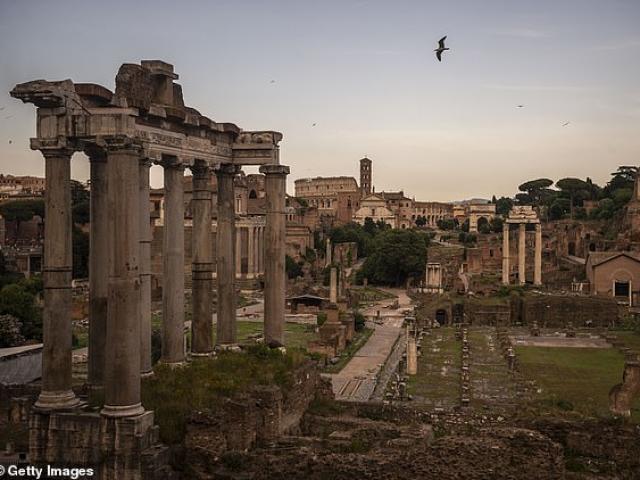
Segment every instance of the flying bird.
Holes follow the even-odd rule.
[[[275,80],[271,80],[270,82],[271,84],[275,83]]]
[[[522,108],[525,106],[521,104],[516,106],[518,108]]]
[[[11,144],[12,144],[12,140],[9,140],[8,143]]]
[[[562,126],[564,127],[570,124],[570,122],[565,122]]]
[[[315,127],[315,126],[318,124],[314,123],[311,125]]]
[[[444,43],[447,37],[446,34],[445,36],[441,38],[438,42],[439,46],[438,48],[434,50],[436,52],[436,56],[439,62],[440,60],[441,62],[441,55],[445,50],[449,50],[449,48],[445,47]]]

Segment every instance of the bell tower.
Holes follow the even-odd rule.
[[[366,156],[360,160],[360,187],[362,198],[372,193],[372,161]]]

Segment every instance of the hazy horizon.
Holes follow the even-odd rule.
[[[419,200],[448,201],[515,194],[518,184],[534,178],[590,177],[603,186],[619,165],[640,165],[640,2],[578,0],[527,2],[490,1],[426,2],[331,1],[321,2],[297,1],[181,2],[140,2],[20,1],[0,0],[0,89],[4,92],[0,104],[0,173],[44,176],[44,162],[39,152],[29,151],[29,139],[35,132],[35,108],[8,97],[14,84],[40,78],[98,83],[112,89],[119,64],[159,58],[175,65],[187,104],[218,122],[232,122],[246,130],[270,129],[282,132],[281,162],[290,166],[289,193],[296,178],[323,176],[359,176],[358,160],[366,155],[373,160],[373,183],[378,191],[400,190]],[[89,165],[78,155],[73,164],[73,178],[86,181]],[[439,64],[432,51],[444,34],[450,47]],[[152,168],[152,186],[161,186],[161,168]]]

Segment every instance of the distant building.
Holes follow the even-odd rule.
[[[381,195],[377,194],[371,194],[361,200],[360,207],[356,212],[354,216],[354,222],[364,225],[366,218],[370,218],[375,222],[381,221],[389,225],[393,228],[397,228],[396,215],[387,207],[387,203]]]
[[[360,160],[360,184],[361,196],[365,197],[371,194],[372,190],[372,162],[369,158],[365,157]]]
[[[30,176],[17,176],[0,174],[0,196],[6,197],[24,194],[36,194],[40,195],[44,193],[45,187],[45,179],[40,177]]]
[[[590,293],[593,295],[610,296],[637,306],[639,300],[640,286],[640,258],[635,254],[628,252],[611,252],[591,252],[587,258],[586,265],[586,274],[590,284]]]
[[[360,203],[361,193],[355,178],[346,176],[320,177],[299,179],[295,181],[295,197],[307,202],[308,206],[317,208],[318,210],[320,224],[330,226],[334,223],[343,224],[350,222]]]

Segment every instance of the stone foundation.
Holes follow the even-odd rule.
[[[29,454],[30,463],[34,465],[48,464],[62,467],[91,468],[96,474],[91,479],[108,480],[160,480],[176,478],[174,473],[168,465],[168,448],[158,444],[158,431],[153,422],[153,412],[148,411],[136,417],[120,418],[110,418],[102,416],[96,412],[79,411],[61,412],[46,412],[33,409],[30,419]]]

